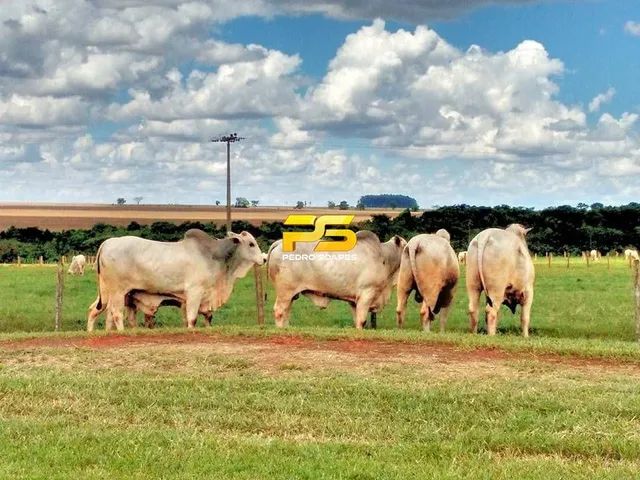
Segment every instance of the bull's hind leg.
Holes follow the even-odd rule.
[[[144,324],[146,328],[153,329],[155,326],[155,317],[154,315],[146,314],[145,312],[144,317]]]
[[[110,299],[108,310],[108,322],[110,315],[111,320],[115,326],[118,331],[124,331],[124,323],[123,310],[125,306],[125,300],[126,292],[116,292],[116,294],[112,295]]]
[[[444,333],[445,331],[448,318],[451,308],[450,304],[449,306],[445,307],[444,307],[440,310],[439,317],[440,329],[440,333]]]
[[[533,301],[533,291],[532,289],[525,292],[525,301],[521,308],[521,326],[522,334],[525,338],[529,336],[529,329],[530,317],[531,309]]]
[[[452,287],[446,287],[442,289],[438,297],[439,315],[440,333],[444,333],[451,308],[456,289],[455,285]]]
[[[485,309],[486,313],[487,334],[491,336],[495,335],[497,331],[498,318],[500,306],[504,298],[496,296],[487,296],[487,304]],[[489,297],[492,300],[489,304]]]
[[[202,314],[203,316],[205,326],[210,327],[211,327],[212,321],[212,312],[207,312]]]
[[[421,303],[420,315],[420,319],[422,327],[424,332],[430,332],[431,328],[431,323],[435,318],[431,307],[427,303],[426,299]]]
[[[136,316],[137,310],[134,308],[127,306],[125,308],[126,313],[127,323],[130,328],[136,328],[137,326],[137,321]]]
[[[292,298],[288,296],[284,296],[278,295],[274,304],[274,313],[275,323],[278,328],[283,328],[289,325],[289,321],[290,311],[292,302]]]
[[[105,310],[106,306],[106,302],[102,301],[99,296],[94,303],[90,306],[87,321],[87,331],[92,332],[95,327],[95,322],[98,316]],[[100,304],[100,308],[98,308],[98,304]]]
[[[470,332],[475,334],[478,330],[479,302],[480,303],[480,291],[469,291],[468,294],[469,299],[468,310],[470,325]]]
[[[399,329],[403,327],[406,315],[406,309],[407,301],[414,285],[414,279],[410,264],[408,250],[405,248],[402,255],[400,271],[398,275],[397,290],[396,324]]]

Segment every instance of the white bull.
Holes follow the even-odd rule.
[[[459,267],[455,252],[450,244],[450,236],[446,230],[442,229],[434,234],[422,234],[411,238],[403,251],[397,286],[397,301],[396,318],[398,327],[402,327],[404,323],[407,299],[414,289],[416,293],[415,297],[417,302],[421,302],[420,318],[423,329],[428,332],[436,314],[440,315],[440,331],[444,332],[449,311],[455,291],[459,275]]]
[[[374,233],[367,231],[358,231],[356,235],[356,247],[346,253],[348,258],[327,258],[324,252],[313,252],[317,242],[299,243],[291,254],[293,258],[286,256],[282,249],[282,241],[276,241],[269,250],[268,265],[268,276],[275,285],[276,295],[274,310],[276,325],[282,327],[288,325],[291,303],[301,294],[311,299],[315,305],[326,309],[331,299],[343,300],[351,305],[356,328],[360,329],[364,327],[368,312],[378,313],[388,301],[392,289],[396,282],[402,251],[406,244],[405,240],[397,236],[383,244]],[[306,260],[296,260],[294,255],[308,255]]]
[[[469,315],[471,332],[477,332],[479,300],[480,294],[484,290],[487,300],[486,313],[487,329],[488,335],[495,335],[500,305],[504,303],[515,313],[516,306],[521,304],[521,326],[523,336],[527,337],[529,333],[530,313],[533,300],[535,272],[533,263],[524,237],[529,230],[515,223],[504,229],[490,228],[479,233],[471,242],[469,246],[466,270],[466,280],[469,299]]]
[[[193,328],[199,311],[214,311],[226,302],[232,291],[236,279],[244,277],[254,264],[263,265],[262,253],[253,236],[246,231],[223,239],[214,239],[201,230],[193,229],[186,232],[183,240],[176,242],[159,242],[131,236],[107,239],[100,247],[96,260],[99,286],[98,298],[90,308],[87,324],[88,332],[93,330],[96,317],[108,308],[107,329],[113,322],[118,330],[125,328],[122,313],[128,293],[138,291],[172,297],[184,305],[188,328]]]

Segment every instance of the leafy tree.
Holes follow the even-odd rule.
[[[349,209],[349,205],[348,202],[347,202],[343,200],[343,201],[340,202],[338,207],[340,211],[341,210],[345,210]]]
[[[252,207],[257,207],[259,203],[259,200],[251,200],[251,203]]]
[[[335,209],[336,207],[336,203],[332,201],[328,201],[328,208],[331,209]]]
[[[365,206],[361,199],[359,200],[356,205],[356,209],[361,210],[365,210]]]
[[[215,203],[216,206],[219,206],[220,205],[220,201],[218,200],[216,200]]]
[[[417,201],[413,198],[405,195],[395,194],[382,194],[378,195],[365,195],[361,197],[359,201],[362,202],[365,207],[374,208],[390,208],[417,209],[418,207]]]
[[[143,199],[143,197],[141,196],[137,196],[133,198],[137,205],[141,205],[140,204]]]
[[[301,201],[297,201],[296,206],[293,208],[298,209],[303,209],[305,206],[305,202]]]
[[[116,203],[117,201],[117,205],[122,205],[126,204],[126,199],[121,197],[118,197]]]
[[[235,207],[238,208],[247,208],[251,205],[250,204],[249,200],[243,197],[238,197],[236,198]]]

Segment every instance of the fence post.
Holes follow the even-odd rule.
[[[636,334],[637,341],[640,341],[640,261],[634,259],[634,286],[635,308]]]
[[[264,324],[264,295],[262,277],[262,270],[261,266],[254,265],[254,271],[256,296],[257,314],[257,319],[258,325],[263,326]]]
[[[610,257],[608,253],[607,255],[607,267],[609,271],[610,269]]]
[[[550,253],[548,255],[548,268],[551,268],[551,264],[553,255],[554,254]]]
[[[55,319],[55,331],[59,331],[61,327],[62,317],[63,304],[64,282],[64,267],[61,260],[57,263],[56,278],[56,292]]]
[[[22,260],[20,256],[18,254],[17,261],[17,266],[20,267],[22,262]]]
[[[585,255],[587,266],[588,267],[590,267],[590,252],[586,252]]]
[[[570,254],[569,256],[568,252],[565,252],[567,263],[567,270],[570,266]]]

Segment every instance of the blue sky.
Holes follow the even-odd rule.
[[[594,1],[542,2],[525,5],[487,6],[449,20],[437,20],[427,23],[453,45],[463,49],[475,44],[492,51],[504,51],[512,48],[523,40],[534,39],[543,43],[551,55],[563,61],[569,72],[557,81],[561,85],[560,98],[567,103],[588,103],[594,96],[612,86],[616,89],[616,97],[611,101],[609,111],[618,114],[631,108],[637,111],[640,107],[638,83],[640,79],[640,41],[624,32],[623,26],[629,19],[640,18],[640,4],[631,0]],[[220,30],[221,37],[231,42],[244,43],[256,43],[292,54],[300,54],[303,59],[302,69],[307,75],[319,79],[325,74],[328,65],[347,35],[368,24],[370,20],[338,20],[318,14],[304,16],[279,16],[267,18],[257,16],[238,18],[222,26]],[[387,28],[391,30],[402,28],[412,30],[416,24],[387,20]]]
[[[210,203],[224,197],[224,150],[206,142],[211,136],[235,130],[248,138],[234,147],[234,195],[255,198],[263,204],[291,204],[304,199],[318,205],[373,193],[402,193],[416,197],[422,206],[458,203],[540,206],[597,202],[617,204],[635,201],[640,182],[640,153],[638,81],[640,77],[640,5],[633,1],[556,1],[460,0],[341,2],[270,0],[227,6],[205,0],[130,0],[124,8],[117,0],[98,2],[5,1],[0,20],[0,111],[0,201],[113,202],[112,196],[144,196],[147,202]]]

